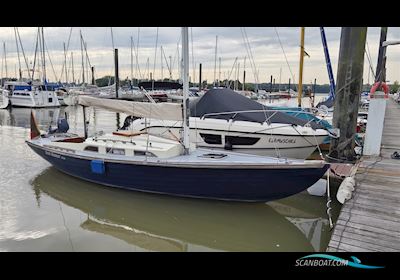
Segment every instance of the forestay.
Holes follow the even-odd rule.
[[[85,106],[91,106],[100,108],[115,112],[119,112],[138,117],[151,118],[157,119],[166,120],[182,121],[182,108],[181,104],[169,103],[156,103],[136,102],[123,100],[111,99],[106,99],[87,96],[79,96],[78,104]]]

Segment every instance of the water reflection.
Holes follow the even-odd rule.
[[[303,207],[310,201],[298,200],[281,200],[270,205],[261,204],[232,203],[189,199],[185,199],[153,195],[108,188],[85,182],[63,174],[52,167],[43,172],[32,181],[33,186],[39,205],[42,193],[84,212],[88,218],[80,224],[83,229],[112,236],[133,245],[152,251],[190,251],[199,246],[211,250],[236,251],[304,251],[325,250],[319,247],[323,242],[312,244],[312,239],[316,235],[320,241],[323,229],[326,224],[321,217],[322,212],[314,207]],[[306,235],[311,232],[300,222],[290,222],[292,218],[300,218],[319,224],[318,231],[313,230],[311,237]]]
[[[70,128],[69,132],[74,133],[79,133],[83,135],[83,111],[81,106],[67,106],[69,107],[53,108],[16,108],[12,107],[8,109],[0,109],[0,126],[9,126],[26,128],[30,128],[30,115],[32,110],[36,120],[40,129],[46,132],[50,126],[56,127],[58,119],[67,116],[68,121]],[[121,123],[126,117],[126,115],[122,113],[118,113],[110,112],[96,108],[89,107],[86,111],[87,115],[89,135],[102,130],[106,132],[111,132],[119,129]]]
[[[8,109],[4,109],[0,110],[0,125],[6,126],[10,126],[28,128],[30,127],[30,116],[31,108],[12,108]],[[38,122],[42,129],[48,128],[50,124],[51,125],[56,125],[57,121],[60,116],[61,108],[41,108],[33,110],[36,118]]]

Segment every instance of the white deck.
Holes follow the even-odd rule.
[[[89,139],[84,143],[75,143],[53,142],[49,139],[44,138],[31,141],[34,144],[46,147],[50,151],[72,155],[78,157],[90,158],[139,164],[147,164],[151,163],[156,164],[173,166],[173,165],[197,167],[206,166],[215,168],[228,166],[233,167],[273,168],[302,168],[321,168],[325,163],[322,161],[312,161],[289,159],[261,156],[224,151],[207,149],[192,149],[189,155],[182,155],[182,146],[178,143],[167,139],[163,139],[155,136],[150,136],[150,140],[153,144],[147,147],[144,142],[148,136],[142,135],[131,137],[124,137],[112,135],[107,135],[100,137],[96,141]],[[159,158],[161,157],[148,156],[128,155],[123,155],[85,151],[83,150],[86,145],[97,145],[106,147],[132,149],[142,151],[146,148],[150,152],[157,154],[164,149],[165,155],[170,155],[169,157]],[[226,156],[213,158],[206,155],[209,154],[221,154]],[[126,143],[118,142],[122,139],[127,139]],[[131,144],[130,140],[136,144]]]

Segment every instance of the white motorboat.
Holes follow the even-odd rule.
[[[10,101],[12,106],[17,107],[41,108],[46,107],[59,107],[60,103],[55,92],[47,90],[45,85],[37,85],[29,84],[25,82],[15,81],[9,81],[5,83],[5,87],[10,93]]]
[[[290,116],[282,112],[271,110],[265,110],[264,106],[228,89],[212,89],[205,94],[196,104],[192,104],[190,122],[190,141],[199,147],[230,150],[243,153],[259,155],[306,159],[313,153],[318,145],[322,144],[330,133],[321,126]],[[179,139],[182,128],[182,122],[165,120],[153,118],[148,119],[133,119],[129,128],[138,131],[146,131],[154,135],[158,135],[172,139]],[[248,110],[234,110],[238,108],[243,108]]]

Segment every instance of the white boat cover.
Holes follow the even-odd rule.
[[[90,106],[102,108],[111,111],[115,112],[119,112],[138,117],[150,118],[166,120],[183,121],[182,110],[182,105],[177,103],[158,103],[136,102],[123,100],[111,99],[98,98],[89,96],[79,96],[78,104],[85,106]]]

